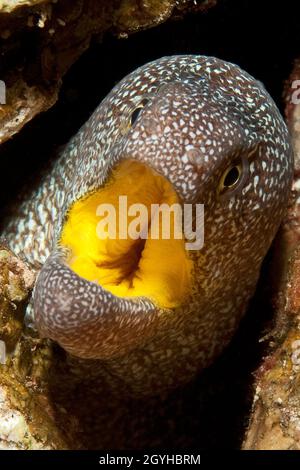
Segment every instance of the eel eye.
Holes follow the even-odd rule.
[[[221,185],[225,190],[233,188],[238,182],[240,178],[242,173],[242,169],[241,165],[234,165],[236,166],[229,167],[225,172],[222,177],[221,181]]]
[[[146,99],[143,99],[133,111],[130,118],[130,126],[133,126],[138,118],[142,109],[145,107],[149,100],[145,98]]]
[[[238,191],[242,189],[245,183],[249,173],[249,165],[248,160],[242,158],[242,160],[235,162],[228,167],[223,174],[221,178],[219,183],[218,190],[219,196],[225,198],[234,196]]]

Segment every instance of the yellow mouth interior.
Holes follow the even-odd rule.
[[[179,239],[174,230],[174,215],[170,211],[170,239],[164,239],[162,233],[162,226],[159,230],[157,239],[151,238],[151,224],[153,220],[151,216],[151,205],[164,203],[170,205],[180,202],[170,182],[143,164],[133,161],[124,161],[112,173],[107,184],[102,188],[74,203],[69,212],[62,231],[61,244],[70,248],[72,253],[68,264],[77,274],[86,279],[98,283],[105,289],[118,296],[125,297],[145,296],[161,307],[166,308],[171,308],[179,306],[189,291],[191,271],[191,263],[184,245],[184,238]],[[119,239],[121,226],[119,219],[120,211],[119,196],[127,196],[127,206],[138,203],[144,205],[148,211],[148,239],[137,238]],[[103,219],[96,212],[100,204],[111,204],[116,210],[116,239],[99,237],[98,223]],[[135,219],[136,215],[127,217],[128,225]],[[138,223],[137,230],[141,228]]]

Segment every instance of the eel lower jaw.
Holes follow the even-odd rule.
[[[120,298],[105,290],[102,286],[78,276],[67,264],[66,250],[59,248],[49,256],[38,276],[33,295],[34,319],[35,325],[41,337],[52,339],[72,355],[86,359],[108,359],[122,355],[141,344],[156,332],[161,311],[152,302],[144,298]]]
[[[168,318],[168,312],[181,306],[189,292],[192,265],[185,247],[183,238],[177,239],[171,229],[170,236],[164,239],[161,231],[156,232],[158,237],[154,238],[148,233],[153,225],[151,210],[152,204],[158,205],[164,203],[168,206],[178,202],[178,197],[171,184],[165,179],[143,164],[133,161],[126,161],[119,164],[104,187],[74,203],[69,211],[63,228],[58,251],[50,256],[41,271],[37,281],[34,298],[35,321],[40,334],[56,341],[69,352],[77,356],[88,358],[108,358],[125,353],[144,342],[157,331]],[[121,228],[121,216],[126,212],[124,206],[120,206],[120,197],[126,197],[126,210],[134,205],[142,206],[148,210],[146,217],[148,236],[144,238],[127,236],[120,236]],[[109,204],[114,208],[117,222],[114,236],[102,236],[103,226],[99,227],[99,206]],[[139,229],[145,230],[144,222],[139,224]],[[127,220],[127,229],[134,220]]]

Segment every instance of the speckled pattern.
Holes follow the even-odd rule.
[[[261,264],[282,219],[287,204],[293,172],[293,157],[287,129],[274,103],[262,85],[237,66],[217,59],[200,56],[174,56],[160,59],[141,67],[123,79],[102,102],[88,121],[66,147],[52,168],[10,221],[4,234],[13,252],[23,255],[34,268],[42,268],[35,287],[34,300],[35,321],[40,334],[56,341],[70,353],[93,363],[96,370],[114,387],[125,386],[129,392],[152,393],[186,382],[200,369],[207,366],[229,341],[254,292]],[[202,250],[189,252],[194,264],[193,281],[190,294],[181,307],[170,311],[163,311],[146,299],[125,299],[115,297],[97,285],[80,278],[65,265],[66,253],[57,244],[68,208],[75,200],[104,184],[114,164],[129,158],[144,162],[169,179],[183,203],[205,203],[205,244]],[[222,198],[218,193],[220,177],[233,162],[241,162],[244,174],[238,189]],[[145,97],[149,100],[133,126],[129,126],[131,113]]]

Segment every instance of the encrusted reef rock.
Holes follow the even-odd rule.
[[[17,132],[37,114],[47,110],[56,102],[62,78],[70,67],[88,47],[93,37],[101,38],[106,31],[124,38],[133,32],[152,27],[165,21],[171,17],[179,17],[190,11],[202,11],[216,4],[215,0],[150,0],[5,0],[0,2],[0,80],[6,84],[6,94],[0,88],[0,143],[4,142]],[[1,105],[6,100],[6,107]]]
[[[22,332],[23,317],[24,313],[23,310],[24,302],[27,298],[29,290],[33,287],[35,277],[33,273],[28,269],[24,263],[3,247],[0,246],[0,310],[1,314],[0,319],[0,338],[5,347],[2,343],[2,348],[1,363],[5,363],[6,352],[14,350]]]
[[[57,430],[52,417],[48,414],[48,410],[44,408],[44,403],[32,394],[28,387],[24,386],[8,372],[0,371],[0,450],[39,450],[64,449],[68,448],[66,442]]]
[[[272,268],[274,275],[274,294],[273,303],[276,314],[273,330],[269,334],[270,341],[269,350],[256,374],[256,388],[252,412],[249,427],[244,444],[244,449],[273,450],[300,449],[300,251],[299,246],[300,234],[300,80],[300,63],[298,60],[285,90],[287,120],[293,140],[295,156],[295,175],[291,202],[286,219],[275,245]]]
[[[45,368],[49,362],[50,349],[41,340],[27,339],[23,331],[24,306],[29,293],[33,286],[35,276],[20,259],[16,258],[13,254],[1,246],[0,251],[0,449],[39,449],[66,448],[67,444],[56,428],[50,407],[46,402],[45,397],[42,393],[42,379]]]
[[[260,450],[300,450],[300,294],[300,250],[297,250],[292,259],[286,280],[286,288],[279,293],[283,298],[279,301],[276,322],[272,335],[272,341],[269,354],[265,357],[261,366],[256,374],[256,386],[252,414],[249,427],[243,449]]]

